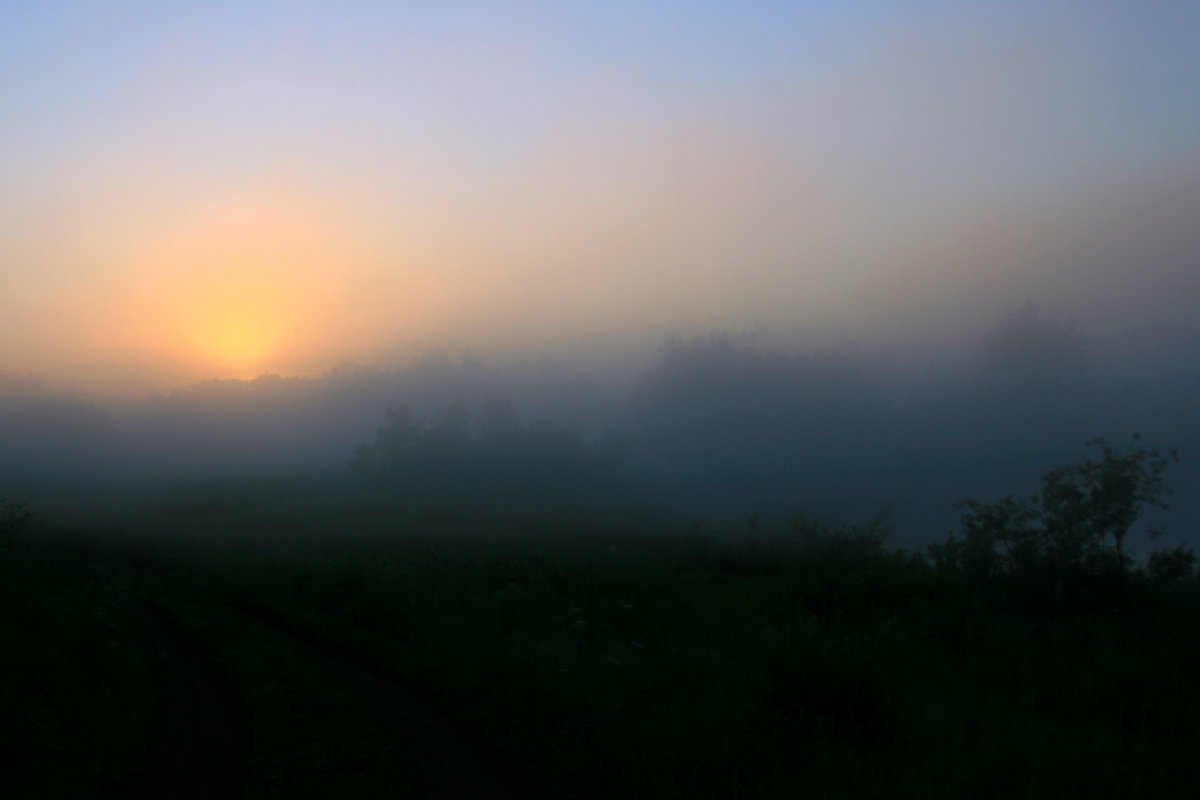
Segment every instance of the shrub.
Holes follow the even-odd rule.
[[[1164,549],[1151,554],[1146,565],[1146,571],[1149,577],[1156,583],[1170,585],[1184,583],[1196,577],[1196,569],[1197,557],[1192,549],[1184,545],[1180,545],[1170,550]]]
[[[824,560],[845,561],[863,560],[883,556],[884,544],[891,528],[886,524],[887,510],[877,514],[867,522],[861,525],[833,524],[807,516],[800,512],[794,513],[789,520],[789,529],[794,535],[801,553],[806,556]]]
[[[1162,476],[1169,462],[1179,460],[1174,450],[1166,457],[1156,449],[1140,446],[1137,435],[1129,445],[1113,446],[1098,438],[1086,444],[1097,452],[1072,465],[1057,468],[1043,474],[1041,491],[1025,501],[1010,495],[989,504],[972,498],[954,506],[965,510],[961,519],[961,537],[951,534],[946,543],[929,548],[936,566],[966,576],[983,578],[1004,575],[1058,582],[1069,574],[1119,578],[1127,572],[1131,561],[1123,548],[1126,537],[1146,506],[1168,508],[1162,499],[1167,493]],[[1179,569],[1184,557],[1166,555],[1155,561],[1159,570]],[[1150,529],[1151,539],[1161,532]]]

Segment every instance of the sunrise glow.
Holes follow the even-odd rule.
[[[137,349],[159,352],[176,359],[207,366],[218,377],[244,377],[273,368],[300,344],[319,337],[339,299],[339,280],[349,268],[330,218],[302,200],[279,191],[246,191],[213,204],[192,206],[188,215],[164,222],[140,245],[128,298],[130,317],[126,344]]]
[[[267,366],[267,358],[289,332],[284,312],[273,297],[252,286],[239,286],[235,284],[201,299],[192,308],[181,311],[179,339],[184,346],[196,354],[225,368],[243,370]]]
[[[1200,171],[1195,4],[1117,3],[1090,11],[1065,3],[985,3],[955,10],[935,4],[781,3],[545,6],[518,2],[474,8],[448,4],[162,4],[154,14],[79,4],[15,14],[0,32],[0,368],[75,388],[140,394],[213,377],[245,377],[261,371],[313,375],[341,361],[402,361],[433,349],[509,358],[635,342],[646,352],[668,335],[763,327],[790,336],[953,339],[956,321],[989,318],[1028,298],[1104,326],[1186,320],[1196,308],[1195,281],[1149,252],[1187,253]]]

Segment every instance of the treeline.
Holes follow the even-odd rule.
[[[474,415],[464,403],[455,403],[432,420],[416,419],[407,406],[390,408],[372,440],[359,443],[350,466],[355,474],[376,487],[405,499],[482,500],[505,503],[535,501],[541,508],[563,502],[576,503],[619,499],[632,489],[627,472],[631,448],[610,430],[590,441],[579,428],[544,419],[522,424],[513,403],[497,398],[487,398]]]
[[[51,483],[172,482],[257,475],[343,472],[358,442],[370,436],[388,407],[404,405],[420,416],[435,417],[456,404],[477,406],[489,397],[505,397],[527,417],[576,424],[590,434],[610,423],[616,394],[558,360],[548,358],[496,365],[466,356],[455,360],[442,353],[430,353],[402,367],[381,367],[342,363],[319,377],[283,377],[269,373],[251,380],[211,379],[139,402],[100,404],[90,399],[60,395],[32,379],[0,372],[0,484]]]
[[[937,354],[869,349],[852,344],[809,351],[755,346],[730,333],[669,340],[635,379],[603,384],[563,361],[548,359],[501,364],[434,354],[397,369],[342,364],[321,377],[207,381],[134,405],[104,409],[84,399],[58,397],[29,381],[0,380],[0,489],[24,481],[187,481],[210,477],[306,473],[363,479],[373,488],[452,503],[454,494],[548,504],[609,496],[615,486],[637,485],[639,495],[670,511],[698,517],[743,518],[758,511],[763,529],[778,531],[795,510],[834,522],[856,520],[888,507],[899,538],[937,536],[953,524],[952,501],[1037,488],[1030,477],[1070,457],[1081,442],[1103,435],[1118,441],[1134,432],[1187,454],[1200,450],[1200,335],[1182,328],[1146,328],[1104,342],[1028,304],[1005,316],[971,344],[973,362],[954,366]],[[1185,458],[1177,474],[1176,517],[1200,517],[1199,460]]]
[[[1071,456],[1080,443],[1101,435],[1122,439],[1137,431],[1151,441],[1189,451],[1200,444],[1200,430],[1190,409],[1200,402],[1200,344],[1194,332],[1173,329],[1141,330],[1137,336],[1104,342],[1087,336],[1074,324],[1047,316],[1031,303],[1004,316],[977,342],[975,363],[961,369],[937,369],[919,354],[868,350],[852,344],[806,353],[774,352],[746,345],[726,334],[671,340],[631,394],[623,427],[635,445],[638,473],[658,496],[670,497],[678,508],[724,514],[762,512],[765,524],[785,525],[788,513],[799,508],[833,519],[855,519],[890,506],[898,531],[944,532],[954,521],[950,503],[964,497],[1035,488],[1029,477]],[[1195,465],[1180,468],[1178,508],[1188,516],[1200,512],[1200,496],[1186,488],[1195,483]],[[1172,358],[1151,363],[1167,351]]]

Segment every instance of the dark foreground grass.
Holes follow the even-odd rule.
[[[133,611],[134,599],[148,601],[164,611],[221,666],[238,694],[247,730],[239,732],[247,741],[239,778],[243,798],[346,797],[409,797],[411,767],[403,753],[344,682],[289,643],[192,586],[174,585],[156,574],[134,568],[123,556],[70,537],[26,546],[0,563],[0,742],[7,766],[0,774],[0,796],[18,798],[125,798],[144,795],[165,689],[161,655]]]
[[[78,542],[61,541],[21,547],[0,557],[0,748],[7,766],[0,772],[0,797],[129,797],[138,790],[145,770],[160,691],[155,675],[155,656],[133,614],[130,602],[132,587],[128,569],[101,551]]]
[[[193,579],[240,601],[267,608],[328,639],[367,654],[413,681],[435,689],[459,714],[483,730],[545,796],[708,797],[1193,796],[1197,777],[1200,621],[1194,600],[1141,597],[1101,610],[1043,615],[939,581],[923,563],[906,557],[840,563],[803,561],[778,553],[691,551],[652,555],[495,553],[486,557],[439,547],[373,546],[332,556],[241,563],[190,563]]]
[[[245,800],[305,797],[372,798],[383,796],[401,798],[412,795],[411,766],[392,735],[378,723],[347,684],[290,642],[196,588],[177,585],[155,573],[140,572],[135,580],[140,596],[149,597],[166,612],[226,670],[239,697],[247,730],[241,777],[242,795]]]
[[[1193,797],[1200,774],[1195,757],[1200,741],[1200,606],[1194,596],[1133,586],[1122,597],[1095,607],[1043,613],[1000,592],[953,585],[911,556],[840,562],[803,560],[781,551],[692,546],[635,550],[448,546],[426,542],[341,544],[296,555],[175,555],[163,576],[133,581],[135,590],[156,597],[227,666],[248,705],[254,752],[247,774],[252,796],[370,796],[404,784],[403,751],[355,712],[338,683],[280,641],[273,641],[213,598],[264,609],[327,641],[359,653],[440,697],[447,708],[491,739],[525,780],[545,797]],[[145,675],[144,655],[126,622],[121,636],[94,633],[86,602],[79,601],[57,647],[81,646],[96,653],[122,640]],[[131,715],[108,757],[125,781],[136,771],[146,732],[144,713]],[[153,697],[120,674],[114,685],[130,708],[148,708]],[[64,748],[82,752],[101,729],[84,727]],[[54,743],[42,737],[23,745],[45,763]],[[36,587],[28,582],[10,588],[30,609]],[[98,767],[87,780],[109,781]]]

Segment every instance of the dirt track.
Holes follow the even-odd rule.
[[[238,608],[239,613],[288,640],[310,656],[324,664],[354,687],[366,709],[397,734],[414,756],[412,760],[421,771],[413,777],[420,798],[518,798],[526,794],[517,791],[516,782],[487,743],[460,724],[420,692],[401,683],[361,658],[315,641],[283,622],[248,609]]]
[[[185,800],[236,796],[239,783],[239,768],[246,735],[236,694],[215,663],[163,610],[139,601],[134,608],[162,655],[166,673],[166,693],[159,733],[152,750],[152,766],[147,777],[145,797]]]
[[[246,738],[237,695],[212,659],[172,621],[167,613],[151,605],[138,602],[137,612],[164,656],[167,674],[167,690],[161,736],[156,740],[153,767],[147,781],[147,798],[227,798],[239,795],[239,769]],[[465,728],[423,694],[401,683],[364,659],[316,641],[283,622],[249,609],[235,608],[242,617],[288,641],[352,685],[365,710],[395,732],[418,772],[412,779],[419,798],[514,798],[526,795],[486,742]]]

